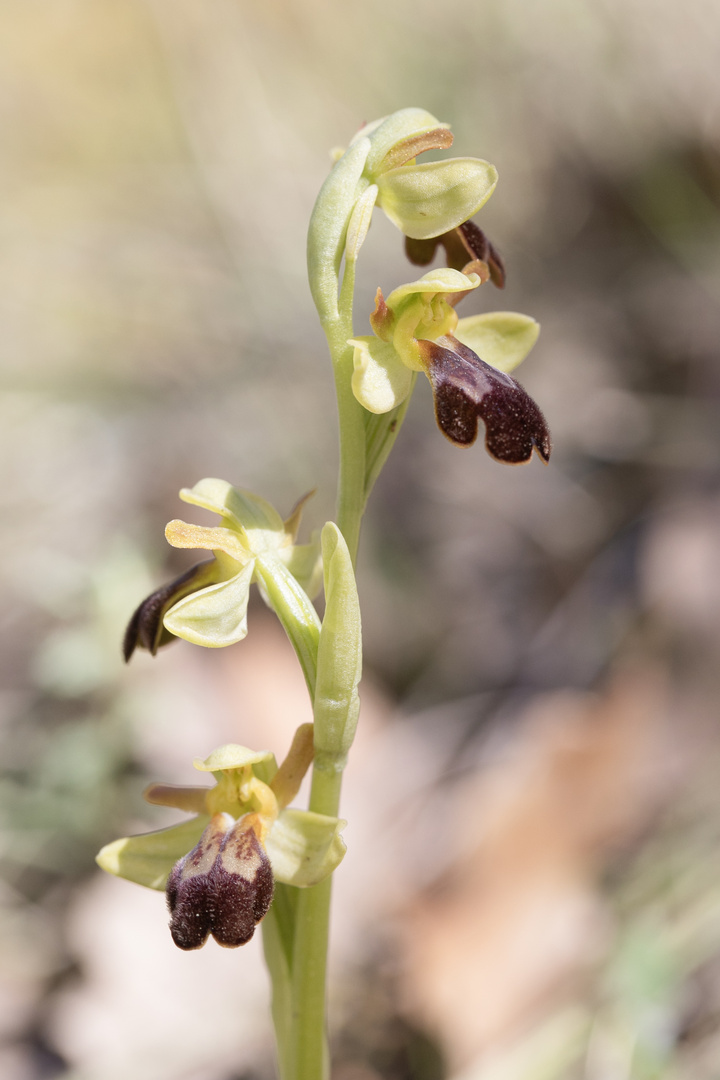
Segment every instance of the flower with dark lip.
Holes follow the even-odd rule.
[[[476,439],[479,418],[486,424],[486,450],[499,461],[515,465],[529,460],[534,450],[547,463],[551,448],[549,432],[541,411],[518,382],[507,374],[525,358],[538,336],[539,326],[532,318],[513,312],[495,312],[458,319],[454,306],[463,295],[481,285],[483,277],[474,272],[465,273],[455,268],[436,268],[417,281],[397,288],[386,300],[379,289],[370,322],[375,334],[350,340],[355,349],[352,388],[357,399],[370,413],[387,413],[402,403],[413,389],[413,372],[423,371],[432,385],[438,427],[456,446],[470,446]]]
[[[178,520],[168,523],[165,536],[174,547],[205,549],[213,552],[214,558],[201,562],[143,600],[130,619],[124,638],[123,653],[127,662],[137,647],[145,648],[154,655],[160,647],[178,637],[209,647],[220,647],[240,641],[247,633],[246,614],[251,583],[257,583],[266,599],[268,575],[279,582],[295,583],[313,596],[318,592],[321,576],[320,548],[317,538],[309,544],[297,545],[295,541],[306,497],[300,500],[285,522],[273,507],[260,497],[217,479],[204,479],[190,489],[183,489],[179,496],[186,502],[218,513],[223,525],[213,528],[198,527]]]
[[[251,939],[256,925],[268,911],[276,882],[300,888],[312,887],[333,872],[344,856],[345,846],[339,831],[344,823],[337,818],[290,807],[314,754],[312,723],[299,726],[286,759],[279,768],[272,753],[230,744],[218,749],[204,760],[195,760],[197,770],[215,775],[215,787],[152,784],[143,795],[147,802],[194,813],[194,817],[170,828],[113,841],[100,850],[96,862],[108,872],[153,889],[165,891],[171,916],[170,927],[174,943],[183,950],[199,949],[211,935],[222,947],[235,948]]]

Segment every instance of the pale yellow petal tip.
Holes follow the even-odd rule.
[[[187,503],[200,506],[221,513],[225,507],[225,501],[232,486],[229,482],[216,478],[203,478],[191,488],[184,488],[180,490],[179,495],[180,499]]]
[[[127,838],[121,838],[106,845],[101,849],[95,857],[96,864],[103,870],[116,876],[120,876],[120,855],[127,842]]]
[[[195,759],[193,763],[197,770],[207,772],[213,772],[240,768],[274,759],[271,751],[254,751],[238,744],[227,744],[215,750],[205,759]]]

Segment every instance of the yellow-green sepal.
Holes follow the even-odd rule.
[[[497,172],[491,164],[483,160],[470,158],[458,158],[448,160],[396,167],[378,177],[378,204],[394,224],[406,235],[414,239],[426,239],[438,236],[455,228],[473,216],[484,204],[493,192],[497,182]]]
[[[284,537],[284,523],[280,515],[270,503],[253,493],[233,487],[228,481],[212,478],[206,478],[197,483],[192,489],[181,489],[180,498],[187,503],[199,506],[222,516],[229,526],[245,536],[251,549],[255,552],[268,546],[277,547]]]
[[[207,647],[217,648],[233,644],[243,639],[247,634],[247,610],[250,586],[256,564],[251,560],[228,579],[195,592],[177,602],[166,614],[164,620],[165,628],[174,635],[190,642]]]
[[[399,405],[408,397],[412,384],[412,371],[403,362],[393,344],[387,343],[374,336],[362,336],[348,341],[354,348],[353,361],[354,368],[351,383],[354,396],[369,412],[377,414],[386,413]]]
[[[117,840],[103,847],[96,857],[97,864],[105,871],[147,887],[161,891],[165,889],[168,876],[176,862],[195,847],[210,819],[208,815],[199,815],[175,826],[157,831]]]
[[[317,884],[334,871],[345,855],[346,847],[339,831],[347,823],[340,819],[298,809],[289,809],[281,812],[274,824],[267,839],[266,848],[272,867],[274,876],[277,881],[299,887],[309,887]]]
[[[502,372],[508,373],[515,369],[530,352],[538,338],[540,327],[537,321],[526,315],[514,312],[504,312],[500,311],[471,316],[459,320],[454,335],[460,342],[473,350],[479,358]]]

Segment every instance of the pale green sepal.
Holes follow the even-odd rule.
[[[178,602],[165,614],[164,623],[167,630],[176,636],[193,643],[212,648],[230,645],[242,640],[247,635],[247,609],[250,587],[256,562],[252,560],[233,577],[191,594]]]
[[[215,750],[205,759],[195,759],[193,763],[195,769],[204,772],[220,772],[224,770],[237,769],[246,766],[274,760],[274,754],[270,751],[255,751],[238,744],[227,744]]]
[[[218,514],[230,522],[233,527],[240,530],[268,531],[274,533],[284,533],[284,526],[281,516],[269,502],[254,494],[234,487],[224,480],[210,478],[199,481],[192,489],[181,489],[180,498],[187,503],[199,506]]]
[[[402,403],[408,396],[412,383],[412,372],[403,362],[393,345],[386,343],[375,337],[364,336],[354,339],[350,339],[348,343],[354,347],[353,363],[354,367],[351,383],[354,396],[369,412],[377,414],[387,413]]]
[[[491,312],[460,319],[454,332],[456,338],[475,352],[482,360],[503,372],[508,373],[515,369],[526,357],[536,342],[540,331],[540,325],[529,316],[513,312]]]
[[[279,557],[310,599],[314,599],[319,593],[322,583],[322,560],[319,533],[314,533],[312,543],[297,545],[277,551]]]
[[[391,292],[386,301],[387,307],[394,312],[405,297],[416,294],[452,294],[472,290],[478,287],[482,281],[476,273],[467,274],[449,267],[439,267],[430,271],[415,281],[399,286]]]
[[[359,711],[358,685],[362,669],[362,651],[360,609],[352,562],[344,537],[335,524],[329,521],[323,528],[322,539],[326,605],[318,649],[317,680],[314,707],[316,760],[320,759],[328,767],[342,767],[354,737]]]
[[[317,884],[334,871],[344,856],[347,849],[339,832],[346,824],[344,820],[298,809],[289,809],[281,812],[271,830],[266,843],[266,850],[272,866],[274,876],[277,881],[298,887],[309,887]]]
[[[378,189],[376,185],[371,185],[358,199],[353,210],[348,227],[345,248],[345,256],[347,260],[355,261],[366,238],[372,219],[373,210],[377,199]]]
[[[365,137],[369,138],[371,146],[366,165],[366,174],[373,177],[375,171],[382,163],[387,154],[397,143],[440,127],[447,127],[427,111],[417,108],[404,108],[378,120],[370,123],[360,130],[352,141]]]
[[[210,819],[208,815],[200,815],[175,826],[154,832],[117,840],[103,847],[96,857],[96,862],[105,871],[147,887],[162,891],[165,887],[168,875],[177,861],[195,847]]]
[[[338,276],[348,223],[357,199],[361,196],[369,184],[362,174],[371,145],[369,139],[361,138],[355,142],[335,165],[323,185],[316,201],[309,224],[307,255],[309,281],[314,302],[323,325],[338,317]]]
[[[489,162],[471,158],[458,158],[447,160],[395,168],[377,178],[379,190],[378,203],[393,223],[406,235],[415,239],[425,239],[438,236],[455,228],[473,216],[492,194],[497,182],[497,172]]]

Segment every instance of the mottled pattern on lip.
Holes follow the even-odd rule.
[[[529,461],[534,450],[546,464],[551,452],[550,434],[542,412],[518,382],[510,376],[497,370],[452,336],[447,335],[435,341],[422,340],[418,343],[432,387],[438,427],[457,446],[470,446],[475,442],[478,432],[478,420],[482,420],[486,428],[485,446],[490,455],[500,462],[518,464]]]
[[[174,943],[183,950],[193,950],[202,947],[210,934],[222,946],[232,948],[242,945],[252,938],[256,925],[266,914],[273,896],[273,874],[267,854],[253,827],[254,814],[249,814],[235,822],[230,815],[223,813],[214,816],[195,848],[176,864],[168,880],[166,894],[171,917],[170,928]]]

